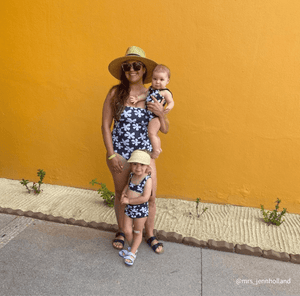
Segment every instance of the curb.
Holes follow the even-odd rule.
[[[206,242],[206,241],[199,240],[192,237],[183,237],[182,235],[175,232],[167,232],[163,230],[154,230],[154,234],[159,240],[180,243],[190,246],[203,248],[207,248],[219,251],[228,252],[259,257],[298,264],[300,264],[300,254],[289,254],[285,252],[279,252],[272,250],[263,250],[258,247],[252,247],[245,244],[241,245],[237,244],[229,243],[225,241],[216,241],[211,239]],[[105,231],[114,232],[118,231],[118,224],[110,224],[103,222],[87,222],[83,220],[76,220],[72,218],[67,219],[60,216],[47,215],[40,212],[24,211],[18,209],[14,210],[10,208],[0,208],[0,213],[23,216],[46,221],[92,228]]]

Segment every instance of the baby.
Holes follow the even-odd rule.
[[[152,78],[152,85],[145,94],[135,97],[131,96],[130,99],[131,103],[135,104],[140,101],[146,100],[146,103],[153,102],[152,96],[156,98],[160,103],[164,98],[165,100],[164,106],[167,102],[167,106],[163,113],[167,114],[171,111],[174,106],[174,103],[171,91],[168,89],[166,87],[169,82],[170,78],[170,69],[166,66],[161,64],[157,65],[153,71]],[[155,114],[148,110],[148,113],[150,117],[150,121],[148,127],[148,133],[153,149],[151,157],[156,159],[162,151],[161,146],[161,142],[159,137],[158,132],[160,128],[160,121]]]

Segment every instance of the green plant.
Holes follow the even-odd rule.
[[[112,207],[114,206],[115,195],[113,191],[112,193],[106,186],[106,184],[97,182],[97,179],[95,179],[90,182],[94,187],[94,184],[97,184],[101,186],[101,188],[97,191],[99,195],[100,193],[104,201],[107,206]]]
[[[25,186],[29,193],[33,192],[34,194],[38,194],[42,192],[41,187],[42,183],[43,185],[43,180],[45,176],[46,172],[44,170],[40,169],[38,169],[37,174],[38,177],[40,177],[40,181],[39,179],[38,183],[33,182],[33,185],[30,187],[28,187],[29,181],[24,179],[20,182],[23,186]]]
[[[199,212],[199,208],[200,198],[197,198],[196,201],[196,207],[197,215],[198,219],[204,212],[205,214],[205,212],[208,208],[207,207],[203,209],[202,213],[200,215]]]
[[[285,220],[283,218],[282,222],[281,220],[288,210],[285,207],[280,214],[278,211],[281,200],[278,197],[277,199],[275,208],[272,212],[268,211],[266,212],[263,205],[261,205],[261,210],[264,218],[263,218],[265,222],[269,223],[270,224],[268,225],[273,224],[277,226],[281,225]]]

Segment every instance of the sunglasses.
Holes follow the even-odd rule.
[[[121,66],[124,72],[130,71],[132,67],[134,71],[139,71],[142,67],[143,65],[144,67],[144,64],[140,62],[136,62],[130,63],[126,62],[121,65]]]

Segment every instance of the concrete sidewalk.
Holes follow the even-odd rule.
[[[118,254],[110,245],[115,233],[101,231],[89,228],[43,221],[35,219],[5,214],[0,214],[0,295],[125,295],[156,295],[160,294],[171,295],[256,295],[300,295],[300,285],[299,281],[300,265],[288,262],[284,262],[262,258],[193,247],[164,241],[165,251],[163,255],[155,255],[144,241],[141,245],[134,266],[128,268]]]

